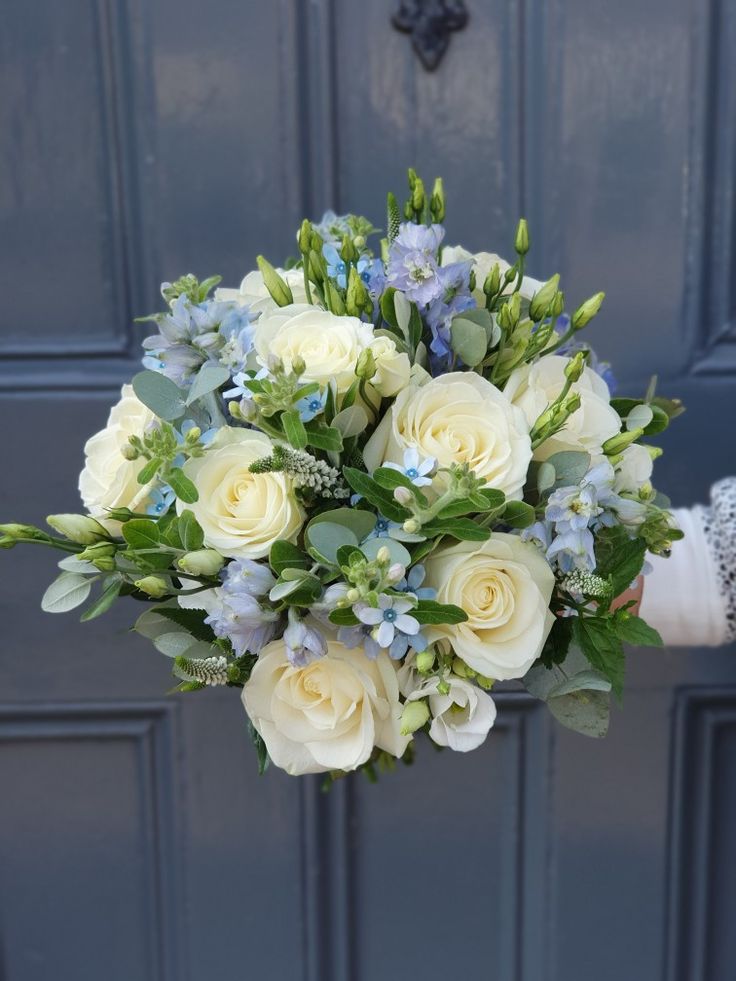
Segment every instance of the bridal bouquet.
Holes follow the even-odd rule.
[[[596,293],[568,315],[557,275],[542,283],[525,275],[529,231],[522,219],[515,236],[515,262],[444,244],[445,197],[440,179],[430,194],[412,170],[404,211],[390,194],[385,238],[363,216],[326,214],[318,225],[304,220],[297,236],[299,258],[278,269],[262,258],[236,290],[188,275],[162,287],[165,310],[151,317],[142,370],[123,390],[105,429],[87,441],[80,490],[87,515],[57,514],[46,519],[55,535],[29,525],[0,525],[2,547],[36,542],[66,553],[41,605],[52,614],[88,604],[80,619],[99,617],[122,595],[148,604],[134,627],[170,659],[180,692],[221,684],[240,689],[262,770],[269,760],[291,774],[368,772],[412,759],[414,739],[421,730],[438,746],[468,752],[483,743],[497,716],[491,692],[497,683],[518,679],[566,725],[599,737],[607,729],[609,696],[622,696],[626,644],[659,644],[659,636],[618,599],[641,573],[647,552],[663,554],[680,534],[650,480],[658,450],[642,441],[663,429],[681,407],[650,392],[643,398],[611,398],[611,372],[579,338],[604,299]]]

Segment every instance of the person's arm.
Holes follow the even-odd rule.
[[[641,616],[662,635],[666,646],[719,646],[736,640],[736,478],[726,478],[712,487],[710,508],[701,506],[673,512],[686,538],[674,543],[670,558],[651,557],[652,571],[645,577],[640,610]]]

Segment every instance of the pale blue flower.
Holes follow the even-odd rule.
[[[422,584],[426,577],[426,572],[425,567],[421,564],[417,564],[410,569],[406,577],[401,580],[395,587],[399,591],[411,593],[419,599],[435,600],[437,595],[436,589],[429,587],[423,587]]]
[[[390,538],[397,541],[408,542],[417,542],[425,540],[422,535],[404,531],[402,524],[388,519],[378,513],[374,528],[362,541],[366,541],[373,538]]]
[[[163,484],[159,487],[152,490],[149,496],[149,503],[146,509],[146,513],[155,517],[159,517],[167,513],[171,505],[175,500],[175,494],[168,484]]]
[[[233,387],[223,393],[223,398],[228,399],[235,399],[240,400],[244,399],[251,400],[253,394],[250,388],[246,386],[246,382],[252,380],[251,374],[241,371],[233,375],[232,382],[234,383]]]
[[[594,549],[595,540],[593,534],[588,528],[576,530],[570,529],[556,536],[546,553],[548,561],[556,560],[557,564],[562,572],[570,572],[575,568],[591,572],[595,570],[596,564]]]
[[[233,306],[225,316],[220,325],[219,331],[224,343],[218,355],[219,363],[230,369],[232,373],[241,372],[245,369],[247,358],[253,349],[255,334],[255,326],[250,320],[247,306]]]
[[[313,227],[318,233],[325,243],[340,244],[345,235],[351,235],[351,230],[349,220],[350,215],[337,215],[333,210],[328,210],[323,215],[319,223],[313,224]]]
[[[450,336],[452,318],[463,311],[477,307],[476,301],[470,292],[470,277],[472,261],[451,263],[439,269],[438,275],[442,289],[440,294],[430,303],[426,315],[426,320],[432,333],[433,339],[430,345],[432,352],[440,357],[448,355],[451,351]]]
[[[431,457],[425,458],[420,458],[418,451],[414,446],[403,451],[403,466],[392,462],[385,462],[383,466],[397,471],[404,474],[417,487],[427,486],[433,484],[430,475],[437,465],[437,460]]]
[[[327,644],[323,636],[314,628],[307,625],[304,621],[300,619],[294,608],[290,607],[288,613],[288,625],[283,635],[288,661],[295,666],[303,666],[312,661],[325,656],[327,652]]]
[[[397,633],[408,635],[415,635],[419,633],[420,625],[417,619],[409,614],[414,604],[409,599],[381,594],[378,598],[378,606],[374,607],[366,603],[356,603],[353,610],[360,622],[373,628],[371,632],[371,636],[381,648],[386,649],[390,647]]]
[[[229,639],[238,657],[247,652],[256,653],[277,635],[280,617],[278,613],[263,606],[259,601],[270,591],[276,580],[268,566],[248,559],[242,559],[230,563],[222,572],[223,585],[215,591],[217,600],[205,621],[211,626],[216,636]]]
[[[443,285],[439,273],[438,251],[444,235],[444,229],[438,225],[427,226],[405,223],[400,226],[399,232],[390,247],[387,277],[388,284],[403,292],[408,298],[423,307],[431,303],[439,297],[443,291]]]
[[[312,420],[324,411],[327,397],[327,389],[322,392],[315,392],[302,398],[295,403],[295,408],[298,410],[300,418],[304,423]]]

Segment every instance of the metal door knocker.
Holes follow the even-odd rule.
[[[392,17],[392,22],[395,28],[411,35],[412,45],[426,70],[431,71],[436,70],[448,47],[451,33],[465,27],[468,21],[468,13],[462,0],[402,0],[399,9]]]

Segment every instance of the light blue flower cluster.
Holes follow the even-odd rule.
[[[266,565],[247,559],[232,561],[222,572],[223,584],[215,591],[216,599],[205,622],[211,626],[216,636],[230,641],[236,655],[241,656],[248,651],[258,651],[277,635],[280,618],[279,614],[258,602],[264,598],[277,581]]]
[[[441,362],[441,370],[446,370],[446,362],[451,354],[450,339],[451,318],[460,312],[477,306],[470,292],[470,277],[472,266],[470,261],[454,263],[444,266],[440,265],[440,250],[445,228],[437,224],[429,226],[406,223],[400,226],[399,232],[390,247],[387,276],[387,284],[401,291],[420,308],[432,333],[431,351]]]
[[[575,569],[590,572],[596,569],[595,544],[595,532],[601,528],[623,523],[631,524],[644,517],[645,507],[638,502],[621,496],[613,490],[615,476],[613,468],[607,460],[592,467],[578,485],[558,488],[550,494],[543,519],[522,532],[521,539],[534,542],[545,551],[546,559],[563,573],[568,573]]]
[[[234,373],[244,370],[247,356],[252,349],[254,331],[247,308],[231,303],[208,299],[199,304],[195,303],[184,293],[172,300],[169,311],[150,317],[157,325],[159,333],[143,340],[143,347],[148,353],[143,360],[144,367],[160,372],[182,387],[189,385],[202,365],[208,362],[220,363]]]

